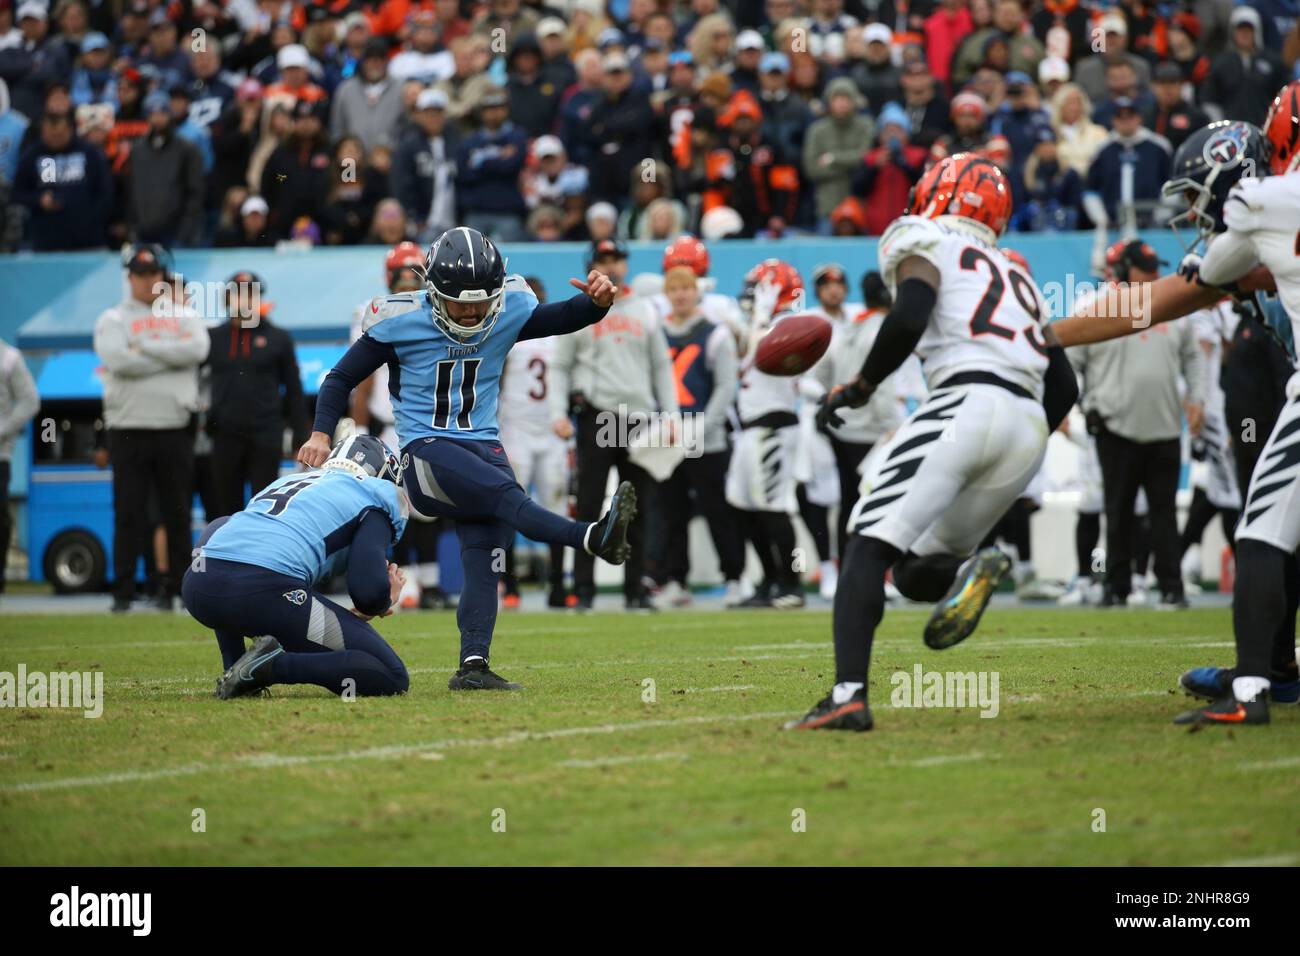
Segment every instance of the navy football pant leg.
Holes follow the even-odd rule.
[[[186,608],[202,624],[216,631],[225,668],[245,652],[244,638],[271,635],[280,642],[286,653],[272,663],[273,683],[312,683],[338,693],[351,689],[359,696],[405,692],[410,680],[398,655],[370,625],[322,595],[308,590],[293,578],[249,565],[208,559],[199,572],[191,568],[185,576],[182,595]]]
[[[505,549],[513,537],[512,528],[503,522],[459,522],[457,532],[460,540],[464,582],[457,609],[457,619],[461,640],[461,662],[472,655],[488,659],[498,608],[498,581],[503,570]]]
[[[307,606],[307,628],[282,637],[275,634],[287,652],[271,661],[273,683],[281,684],[314,684],[339,695],[349,689],[359,696],[374,696],[404,693],[409,688],[409,678],[405,666],[396,653],[369,624],[319,593],[311,592]]]
[[[531,540],[543,543],[562,545],[579,549],[583,548],[585,536],[590,523],[575,521],[550,511],[533,501],[517,484],[499,496],[494,512],[496,517]]]

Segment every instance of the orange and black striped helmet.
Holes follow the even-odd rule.
[[[1270,146],[1270,169],[1273,175],[1282,175],[1295,170],[1300,164],[1300,80],[1295,80],[1284,87],[1274,99],[1264,125],[1263,132]]]
[[[998,236],[1005,230],[1012,211],[1011,188],[1003,172],[991,160],[967,153],[961,153],[944,158],[925,173],[914,190],[909,213],[931,219],[946,215],[963,217],[988,227]]]

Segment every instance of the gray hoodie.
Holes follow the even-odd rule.
[[[117,429],[173,429],[187,426],[198,405],[198,366],[206,359],[210,344],[209,333],[197,313],[191,309],[176,310],[168,303],[147,304],[129,297],[106,311],[96,321],[93,348],[104,365],[104,416],[107,427]]]
[[[0,461],[7,461],[11,459],[16,439],[26,425],[36,414],[39,408],[39,396],[33,379],[19,350],[0,340]]]

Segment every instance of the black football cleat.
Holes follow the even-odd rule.
[[[611,499],[609,509],[589,530],[588,551],[611,564],[622,565],[629,555],[628,530],[637,513],[636,493],[631,482],[622,481]]]
[[[419,606],[423,610],[455,610],[457,605],[455,599],[449,595],[438,586],[432,586],[421,590]]]
[[[924,630],[924,642],[930,648],[940,650],[952,647],[964,640],[974,631],[989,601],[1013,563],[1008,556],[996,548],[990,547],[981,550],[961,565],[951,587],[935,608]]]
[[[459,670],[449,679],[448,686],[450,690],[493,690],[516,691],[522,689],[522,685],[506,680],[490,670],[487,661],[481,658],[474,658],[463,663]]]
[[[251,647],[219,678],[214,694],[218,699],[226,700],[259,692],[271,683],[269,662],[286,652],[274,637],[264,636],[256,639]]]
[[[1189,730],[1195,731],[1207,725],[1255,725],[1268,724],[1270,720],[1268,705],[1268,693],[1265,691],[1252,701],[1245,702],[1237,700],[1231,693],[1204,707],[1180,714],[1172,721],[1177,725],[1189,725]]]
[[[873,726],[873,718],[865,697],[865,689],[860,689],[847,701],[841,704],[835,704],[830,694],[817,703],[803,718],[787,722],[784,726],[784,730],[806,730],[817,729],[842,730],[862,732],[871,730]]]

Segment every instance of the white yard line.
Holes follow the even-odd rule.
[[[584,760],[578,759],[561,761],[557,765],[561,767],[580,769],[600,768],[647,762],[683,761],[688,759],[688,754],[679,752],[666,752],[654,754],[621,756]]]
[[[981,752],[976,752],[967,754],[947,755],[938,755],[911,760],[891,761],[889,765],[916,768],[926,768],[961,763],[979,762],[996,759],[996,756],[989,756]]]
[[[756,689],[756,685],[730,685],[701,688],[689,687],[682,689],[687,693],[714,693],[737,692]]]
[[[1276,758],[1272,760],[1244,763],[1239,766],[1240,770],[1252,771],[1282,769],[1300,767],[1300,756]]]
[[[703,716],[574,727],[534,732],[519,732],[490,738],[452,738],[415,744],[401,744],[342,751],[324,754],[295,756],[272,754],[262,754],[230,761],[211,763],[191,763],[173,767],[46,780],[39,780],[0,785],[0,793],[25,793],[150,781],[209,773],[225,773],[250,768],[279,768],[315,764],[419,756],[455,748],[493,747],[586,736],[611,735],[651,729],[682,727],[707,724],[725,724],[790,717],[788,710],[728,716]]]
[[[1235,859],[1212,863],[1206,865],[1216,867],[1277,867],[1294,866],[1300,863],[1300,854],[1285,854],[1280,855]]]

